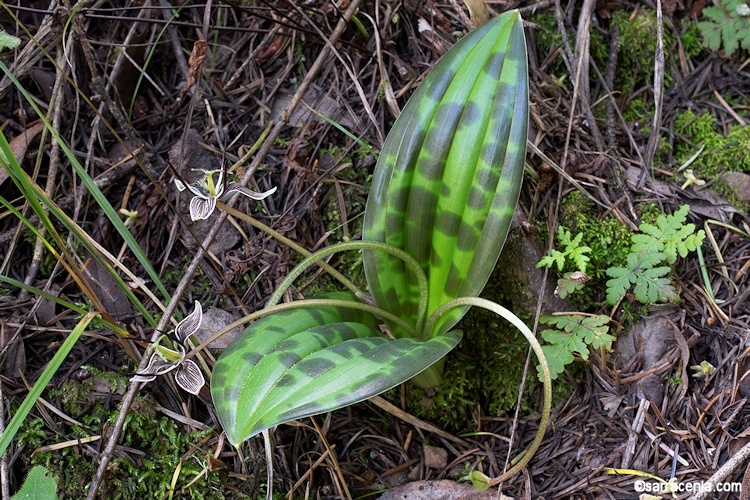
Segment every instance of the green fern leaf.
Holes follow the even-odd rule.
[[[556,264],[559,271],[563,270],[566,259],[570,259],[575,265],[577,269],[585,274],[586,266],[590,259],[585,254],[591,252],[591,248],[581,244],[583,234],[579,233],[573,238],[571,238],[571,232],[560,225],[558,228],[557,240],[561,247],[566,249],[562,252],[554,249],[550,251],[550,256],[546,256],[542,258],[536,267],[551,267]]]
[[[698,27],[703,37],[704,45],[712,51],[718,51],[723,43],[723,48],[726,55],[730,56],[741,46],[746,49],[750,49],[750,19],[739,11],[748,9],[744,0],[716,0],[716,6],[710,6],[703,9],[703,15],[708,20],[699,22]]]
[[[606,294],[607,302],[611,305],[615,304],[624,297],[631,286],[636,280],[635,273],[629,269],[617,267],[612,267],[607,269],[606,274],[612,278],[606,282],[607,291]]]
[[[560,373],[564,372],[565,367],[574,361],[573,351],[579,353],[584,359],[588,359],[588,348],[578,336],[557,330],[544,330],[541,334],[543,339],[549,344],[542,346],[550,371],[551,378],[555,380]],[[538,368],[540,376],[542,371]]]
[[[689,209],[689,205],[683,205],[674,213],[666,216],[661,215],[657,218],[656,225],[645,223],[641,224],[639,228],[642,233],[631,236],[632,245],[631,252],[651,254],[662,251],[665,259],[670,265],[675,263],[678,254],[684,258],[690,251],[694,251],[697,246],[701,244],[706,234],[702,231],[695,233],[695,225],[691,223],[685,224]]]
[[[675,302],[679,297],[669,278],[662,277],[669,272],[670,268],[665,266],[646,270],[641,273],[637,273],[634,294],[638,301],[645,304],[653,304],[659,302]]]
[[[557,264],[558,270],[562,271],[564,265],[565,257],[563,253],[553,249],[551,252],[551,255],[543,257],[537,265],[536,268],[545,267],[550,268]]]
[[[664,249],[664,245],[658,237],[655,237],[649,234],[635,234],[631,236],[632,247],[631,245],[631,253],[644,253],[651,254],[660,252]],[[642,231],[653,228],[657,230],[654,226],[645,223],[640,226]]]
[[[581,246],[571,251],[570,255],[572,259],[578,270],[585,273],[587,264],[590,260],[588,256],[584,254],[591,251],[590,247],[585,246]]]
[[[579,316],[580,319],[578,328],[575,331],[576,334],[581,335],[585,343],[591,346],[595,349],[599,349],[602,345],[607,351],[611,350],[612,344],[615,338],[607,333],[609,328],[607,324],[611,319],[606,315],[599,315],[597,316]]]
[[[585,360],[589,358],[589,346],[598,349],[602,347],[609,351],[615,338],[607,333],[610,318],[605,315],[592,316],[578,315],[562,315],[558,316],[543,316],[539,321],[546,324],[554,325],[556,329],[547,329],[542,331],[541,336],[548,343],[542,347],[548,362],[552,378],[556,379],[558,374],[562,373],[567,365],[573,362],[575,352]]]

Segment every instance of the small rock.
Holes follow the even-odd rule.
[[[514,311],[532,315],[535,314],[540,291],[544,288],[541,310],[542,314],[548,314],[553,312],[570,310],[571,307],[567,301],[560,298],[554,294],[557,285],[554,272],[549,272],[545,285],[544,278],[544,269],[535,267],[545,253],[535,242],[533,238],[525,236],[520,230],[516,230],[512,227],[507,239],[498,265],[491,279],[512,283],[523,283],[523,296],[513,300]],[[518,211],[514,217],[514,226],[523,216]]]
[[[496,499],[509,500],[513,500],[511,498],[498,493],[495,487],[483,492],[477,491],[471,483],[459,483],[448,480],[441,480],[439,481],[420,481],[408,483],[397,487],[385,493],[379,497],[379,500],[492,500]]]
[[[738,198],[745,203],[750,203],[750,175],[740,172],[728,172],[723,175],[724,179],[734,191]]]
[[[201,343],[207,340],[230,324],[239,319],[239,317],[227,311],[213,307],[211,307],[204,311],[201,327],[195,335]],[[242,327],[237,326],[219,338],[211,342],[208,346],[211,349],[225,349],[233,339],[242,332]]]
[[[425,465],[429,468],[437,470],[442,470],[447,466],[448,458],[448,451],[442,448],[424,445],[424,453]]]

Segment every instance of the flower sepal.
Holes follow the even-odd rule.
[[[162,335],[151,345],[152,351],[147,365],[145,369],[131,378],[131,382],[140,382],[144,383],[153,381],[159,376],[175,370],[175,381],[182,389],[196,396],[205,383],[205,379],[198,365],[193,361],[185,358],[188,338],[193,334],[198,331],[202,322],[202,305],[196,300],[194,311],[179,322],[174,331],[178,342],[170,342],[172,347],[164,346],[163,341],[168,339],[166,335]]]
[[[181,192],[187,189],[194,195],[190,202],[189,208],[191,220],[195,221],[208,219],[215,209],[217,200],[228,197],[233,193],[239,193],[252,199],[257,200],[262,200],[274,193],[276,191],[276,187],[261,193],[256,192],[235,182],[224,183],[224,174],[223,170],[206,170],[200,169],[203,173],[203,177],[198,181],[194,183],[186,184],[179,179],[174,179],[177,190]],[[214,182],[214,174],[218,173],[218,181]]]

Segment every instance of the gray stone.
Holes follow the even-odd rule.
[[[385,493],[379,497],[379,500],[483,500],[500,499],[513,500],[508,497],[497,492],[495,488],[492,488],[483,492],[478,492],[471,483],[460,483],[448,480],[440,480],[438,481],[420,481],[408,483],[397,487]]]
[[[750,175],[740,172],[728,172],[723,175],[724,179],[734,191],[737,197],[744,203],[750,203]]]
[[[201,327],[195,335],[201,343],[207,340],[227,326],[239,319],[239,317],[227,311],[213,307],[204,310]],[[242,332],[242,327],[239,326],[234,328],[219,338],[211,342],[208,346],[211,349],[224,349],[238,335]]]

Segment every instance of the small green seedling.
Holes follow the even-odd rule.
[[[536,267],[546,267],[550,268],[556,264],[560,272],[564,269],[566,261],[570,261],[578,271],[585,273],[587,265],[590,259],[586,254],[591,252],[591,248],[581,244],[583,234],[579,233],[573,238],[571,238],[571,232],[563,227],[559,225],[557,235],[557,241],[565,250],[561,252],[552,248],[550,255],[543,257]]]

